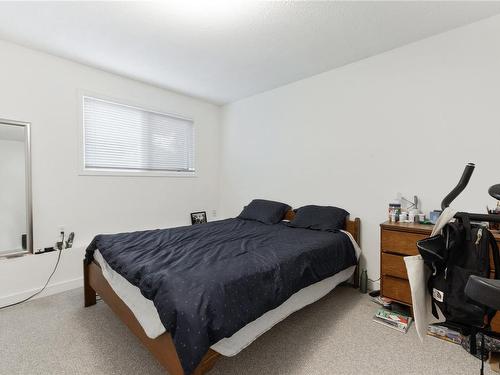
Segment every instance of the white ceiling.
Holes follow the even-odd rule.
[[[0,3],[0,38],[136,79],[221,104],[233,101],[338,67],[471,22],[500,13],[500,2],[298,2],[200,1],[174,0],[165,2],[62,2]]]

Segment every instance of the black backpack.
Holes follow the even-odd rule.
[[[500,263],[497,243],[494,237],[487,227],[470,223],[466,220],[451,222],[445,225],[441,234],[417,242],[417,246],[424,261],[431,271],[431,275],[428,281],[428,288],[432,298],[432,313],[438,319],[437,307],[442,312],[447,322],[456,323],[467,326],[481,327],[490,322],[496,311],[489,309],[482,305],[470,300],[465,294],[464,290],[470,276],[475,275],[490,278],[490,247],[495,267],[495,278],[500,280]]]

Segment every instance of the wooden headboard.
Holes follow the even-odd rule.
[[[345,230],[347,231],[352,235],[356,242],[360,245],[360,219],[358,218],[353,219],[355,220],[351,220],[348,218],[346,219],[346,223]],[[295,217],[295,213],[293,210],[289,210],[285,215],[284,219],[287,220],[291,220]]]

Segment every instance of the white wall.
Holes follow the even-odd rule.
[[[75,248],[64,254],[61,266],[52,283],[62,289],[65,283],[72,286],[81,284],[83,249],[95,234],[190,224],[189,212],[216,209],[218,193],[219,130],[220,108],[206,102],[171,92],[12,44],[0,42],[0,118],[32,122],[32,159],[34,218],[34,247],[41,248],[53,245],[61,225],[76,233]],[[78,176],[78,160],[79,90],[90,92],[169,113],[176,113],[195,120],[197,178]],[[41,286],[55,260],[55,253],[0,260],[0,305]]]
[[[26,233],[26,214],[25,175],[25,147],[24,142],[11,140],[6,140],[0,139],[0,252],[4,250],[18,250],[22,248],[22,234]]]
[[[485,204],[494,204],[487,194],[487,187],[500,181],[498,152],[500,143],[500,17],[495,17],[303,80],[226,106],[223,115],[223,144],[221,175],[221,213],[227,216],[236,215],[251,198],[259,197],[280,200],[291,204],[295,207],[310,203],[341,206],[362,219],[362,246],[369,277],[374,279],[379,277],[379,224],[385,220],[388,203],[400,192],[407,196],[418,195],[426,212],[440,206],[441,199],[456,184],[466,162],[476,162],[477,167],[469,187],[455,204],[456,208],[485,212]]]

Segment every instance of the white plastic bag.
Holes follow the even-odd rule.
[[[431,272],[426,267],[423,259],[420,255],[404,257],[411,291],[413,312],[416,330],[421,341],[423,341],[426,336],[428,325],[432,323],[444,321],[444,317],[438,312],[440,319],[436,319],[432,314],[431,297],[427,289],[427,282]],[[452,220],[457,211],[448,207],[443,212],[434,226],[431,236],[438,234],[447,223]]]

